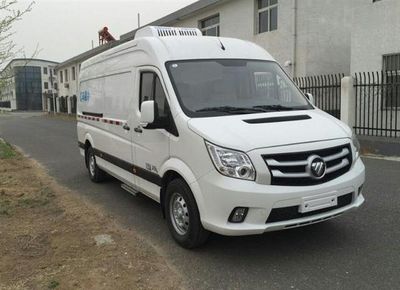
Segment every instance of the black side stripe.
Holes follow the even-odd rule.
[[[85,144],[81,142],[78,142],[78,145],[81,149],[85,149]]]
[[[161,187],[162,183],[162,178],[157,174],[143,168],[133,165],[134,174],[141,178],[142,178],[148,181]]]
[[[82,115],[97,117],[101,118],[103,117],[103,113],[88,112],[84,111],[83,110]]]
[[[94,151],[95,155],[113,164],[114,165],[119,167],[131,173],[133,173],[133,165],[123,160],[104,152],[97,149],[94,149]]]
[[[157,174],[135,165],[109,154],[97,149],[94,149],[94,151],[95,155],[125,170],[158,186],[162,186],[162,178]],[[83,143],[79,142],[79,147],[84,148],[85,147]]]

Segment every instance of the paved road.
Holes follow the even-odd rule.
[[[18,146],[49,169],[50,174],[62,183],[73,189],[94,203],[103,207],[106,212],[128,228],[133,228],[159,250],[184,276],[189,286],[196,289],[333,289],[399,289],[400,279],[400,162],[369,159],[364,160],[367,167],[367,181],[365,188],[366,204],[362,209],[327,222],[307,227],[249,237],[225,237],[214,235],[205,247],[192,251],[185,250],[177,246],[170,237],[158,205],[145,197],[135,198],[121,189],[117,181],[112,180],[100,185],[91,183],[87,176],[83,161],[78,152],[74,122],[35,116],[28,114],[0,115],[0,137]]]

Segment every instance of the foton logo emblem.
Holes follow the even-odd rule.
[[[316,155],[314,155],[309,158],[308,167],[309,170],[308,170],[312,177],[319,179],[323,177],[325,175],[326,171],[326,164],[324,160],[320,157]]]

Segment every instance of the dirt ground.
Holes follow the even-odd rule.
[[[0,289],[184,289],[181,278],[157,252],[154,248],[132,230],[124,229],[101,213],[99,209],[78,198],[67,189],[59,185],[47,175],[46,171],[34,161],[24,157],[0,140]]]

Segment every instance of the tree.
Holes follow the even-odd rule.
[[[18,48],[11,37],[16,33],[12,30],[14,24],[18,21],[22,19],[22,16],[31,11],[34,4],[34,2],[30,2],[23,10],[16,8],[17,0],[0,0],[0,66],[1,68],[12,59],[15,55],[19,53],[23,53],[22,48]]]
[[[11,90],[10,86],[14,75],[14,70],[10,68],[4,69],[5,65],[11,61],[15,56],[15,55],[20,53],[24,54],[23,49],[17,47],[12,38],[15,32],[12,29],[14,24],[18,21],[22,19],[22,16],[31,11],[34,4],[33,0],[22,10],[17,8],[17,0],[0,0],[0,69],[2,69],[0,76],[0,102],[4,92],[6,93]],[[29,60],[28,59],[24,65],[28,64]],[[36,55],[38,49],[36,49],[34,55]]]

